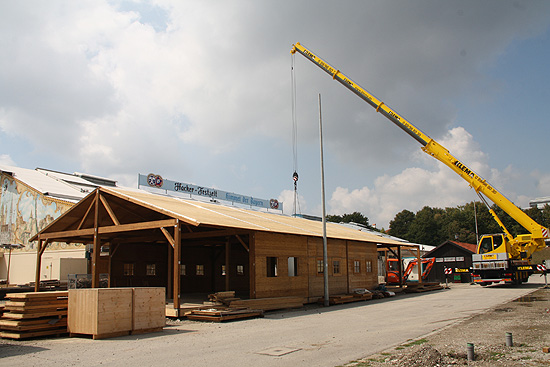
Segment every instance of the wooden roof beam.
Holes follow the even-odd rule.
[[[135,231],[151,229],[155,229],[163,227],[173,226],[177,223],[177,219],[169,219],[156,221],[134,223],[100,227],[98,229],[98,233],[101,234],[118,233]],[[85,229],[62,231],[57,232],[43,233],[38,235],[38,240],[57,240],[65,238],[76,238],[82,236],[94,236],[94,227]]]
[[[241,238],[239,235],[235,235],[235,236],[241,244],[245,249],[248,253],[249,252],[249,248],[246,244]]]
[[[169,243],[172,247],[173,249],[175,246],[175,241],[174,239],[168,231],[168,230],[163,227],[161,227],[160,230],[162,231]]]
[[[100,194],[99,197],[107,212],[114,224],[118,226],[120,223],[114,212],[107,201],[104,196]]]
[[[91,201],[91,202],[88,208],[78,226],[77,229],[80,230],[82,226],[89,214],[92,208],[94,207],[95,201]]]
[[[209,238],[216,237],[235,236],[239,234],[246,234],[250,231],[245,231],[241,230],[241,231],[233,229],[225,229],[223,230],[216,230],[199,232],[185,233],[181,233],[181,240],[186,239],[184,240],[190,239]]]

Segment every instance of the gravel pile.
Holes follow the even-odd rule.
[[[550,288],[541,288],[526,296],[499,306],[494,309],[475,316],[417,340],[413,340],[382,352],[348,364],[345,366],[374,367],[392,366],[401,367],[423,367],[472,366],[485,367],[550,366],[550,353],[543,351],[550,346]],[[467,343],[474,343],[474,361],[469,361],[467,357]],[[513,346],[506,346],[506,333],[512,333]]]

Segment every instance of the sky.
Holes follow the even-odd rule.
[[[18,1],[0,0],[0,164],[32,169],[39,167],[65,172],[82,172],[116,179],[121,186],[136,187],[138,174],[156,173],[167,179],[283,202],[285,214],[293,214],[293,170],[299,172],[297,214],[322,215],[318,98],[321,94],[326,202],[327,214],[364,213],[372,224],[386,229],[397,213],[405,209],[415,212],[424,207],[455,207],[477,199],[475,192],[456,174],[421,151],[418,143],[302,56],[289,54],[293,44],[300,42],[399,113],[426,134],[435,139],[517,205],[527,207],[530,199],[550,195],[550,168],[547,150],[550,133],[550,69],[550,1],[458,0],[270,1],[186,1],[182,0],[118,1],[86,0]]]

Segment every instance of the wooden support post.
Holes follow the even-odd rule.
[[[173,283],[173,299],[174,309],[178,311],[176,311],[177,316],[179,316],[180,300],[180,276],[181,242],[181,225],[178,219],[174,229],[174,244],[173,271],[174,276]]]
[[[402,288],[403,286],[403,270],[402,263],[401,246],[399,246],[397,247],[398,257],[398,265],[399,283],[399,287]]]
[[[108,275],[109,273],[108,279],[108,283],[107,287],[110,288],[111,288],[111,283],[112,265],[112,249],[114,245],[112,242],[110,244],[109,242],[109,247],[108,266]]]
[[[38,241],[37,254],[36,266],[35,281],[35,292],[39,292],[40,275],[41,269],[41,250],[43,243],[43,242],[39,237]]]
[[[255,282],[257,274],[256,273],[256,266],[255,237],[255,233],[253,232],[249,234],[249,285],[250,291],[249,289],[250,294],[249,295],[250,299],[256,299],[256,282]]]
[[[169,297],[172,293],[172,284],[173,278],[172,273],[174,268],[173,257],[173,249],[172,245],[168,242],[167,249],[167,262],[168,266],[167,275],[167,286],[166,295]]]
[[[95,203],[94,224],[93,252],[92,261],[92,288],[99,288],[99,273],[97,268],[99,260],[100,250],[100,240],[98,231],[99,221],[99,209],[100,193],[98,188],[96,191]]]
[[[349,241],[346,240],[345,242],[346,246],[346,262],[345,266],[346,272],[346,282],[347,292],[350,293],[351,293],[350,284],[350,269],[349,250]],[[309,271],[308,274],[310,274]]]
[[[98,267],[100,259],[101,245],[101,243],[99,235],[97,232],[97,228],[95,228],[93,248],[92,265],[92,288],[99,288],[99,271]]]
[[[229,291],[230,289],[230,241],[229,236],[226,241],[225,250],[225,291]]]

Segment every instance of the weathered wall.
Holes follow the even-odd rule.
[[[0,236],[3,243],[16,244],[23,244],[23,249],[12,251],[10,270],[10,284],[24,284],[35,280],[36,243],[29,243],[29,239],[70,208],[72,203],[45,197],[40,193],[21,182],[6,174],[1,174],[0,179],[1,186],[0,207]],[[51,243],[45,253],[60,250],[72,250],[67,253],[68,257],[84,257],[84,246],[77,244]],[[7,279],[8,255],[6,250],[4,257],[0,259],[0,279]],[[63,252],[59,255],[51,254],[53,260],[63,256]],[[71,254],[76,249],[78,254]]]

